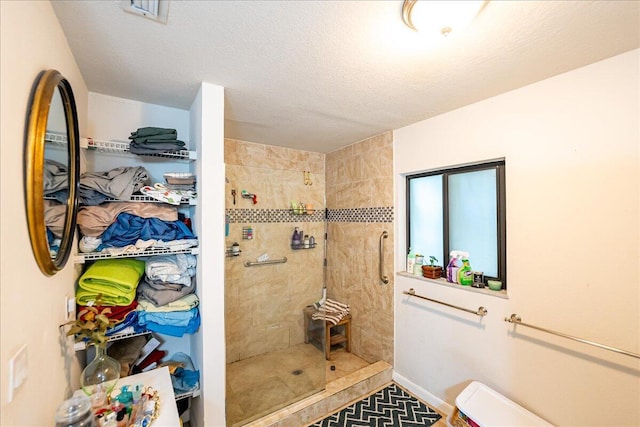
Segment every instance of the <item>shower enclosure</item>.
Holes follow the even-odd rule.
[[[393,149],[392,132],[387,132],[327,154],[308,152],[229,139],[225,139],[226,210],[229,226],[225,244],[229,249],[235,241],[239,244],[237,256],[230,252],[225,261],[225,313],[227,368],[227,425],[242,425],[325,388],[326,378],[335,379],[380,360],[393,364],[393,274],[393,245],[385,246],[384,265],[380,264],[379,235],[388,230],[389,242],[393,242]],[[305,326],[303,309],[321,298],[324,285],[330,298],[350,305],[352,317],[351,352],[338,351],[327,363],[322,346],[322,338],[305,344]],[[317,247],[297,249],[290,246],[294,227],[315,238]],[[304,212],[291,210],[292,201],[314,206]],[[279,263],[253,264],[265,255],[271,261],[287,260]],[[320,322],[314,332],[324,337],[324,322]],[[387,284],[380,280],[380,269],[389,275]],[[328,370],[327,364],[336,366],[336,371]],[[329,238],[325,241],[325,229]]]
[[[239,159],[242,143],[227,141],[225,147],[226,169],[226,209],[228,232],[225,243],[228,249],[225,261],[225,313],[227,372],[227,426],[241,425],[325,389],[325,359],[321,341],[305,342],[305,326],[303,309],[322,298],[324,254],[324,166],[322,154],[308,153],[299,165],[284,159],[272,162],[267,166],[261,163],[268,154],[254,152],[250,158]],[[295,227],[316,241],[316,246],[291,247],[292,235]],[[289,209],[292,200],[314,206],[303,211]],[[324,322],[313,322],[313,333],[322,338]],[[267,146],[252,144],[253,150],[266,150]],[[240,248],[232,247],[236,241]]]

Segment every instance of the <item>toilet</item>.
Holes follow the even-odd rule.
[[[448,427],[523,427],[554,426],[482,383],[473,381],[456,397],[454,410],[447,420]]]

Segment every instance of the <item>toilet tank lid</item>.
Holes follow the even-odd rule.
[[[505,426],[516,427],[553,426],[551,424],[480,382],[474,381],[465,388],[457,397],[455,401],[457,408],[481,427],[500,427]]]

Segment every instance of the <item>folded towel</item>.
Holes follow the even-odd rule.
[[[145,267],[146,277],[153,281],[158,280],[175,284],[181,284],[185,286],[189,286],[193,283],[191,279],[196,273],[196,256],[189,254],[178,254],[174,255],[161,255],[148,258]]]
[[[198,296],[194,294],[190,294],[182,297],[176,300],[161,306],[157,306],[153,304],[153,303],[142,298],[139,299],[139,309],[148,312],[165,312],[186,311],[190,310],[195,307],[198,306],[199,302]]]
[[[77,304],[86,305],[95,301],[98,295],[102,295],[102,305],[113,305],[124,306],[132,304],[135,298],[137,285],[144,272],[145,262],[133,259],[114,259],[112,260],[99,260],[92,264],[79,279],[76,295]]]
[[[322,306],[315,312],[311,316],[313,320],[324,320],[332,325],[335,325],[341,321],[345,316],[349,314],[349,305],[327,298]]]
[[[176,129],[155,127],[144,127],[142,128],[138,128],[137,131],[131,133],[130,139],[141,137],[149,136],[162,135],[168,134],[177,137],[177,133]]]
[[[146,142],[150,140],[157,141],[173,141],[177,140],[177,134],[174,133],[168,134],[149,135],[145,136],[135,136],[137,137],[131,136],[129,137],[132,141],[140,143],[142,142]]]

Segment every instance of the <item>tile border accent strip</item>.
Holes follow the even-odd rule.
[[[258,209],[243,208],[239,209],[226,209],[226,214],[230,219],[230,223],[284,223],[307,222],[324,222],[324,210],[316,210],[315,213],[302,215],[298,214],[293,214],[290,209]]]
[[[288,223],[311,222],[325,222],[325,217],[324,210],[316,210],[313,214],[303,215],[295,214],[289,209],[261,209],[242,208],[238,209],[226,209],[226,214],[229,217],[230,223]],[[392,205],[387,207],[354,208],[338,209],[328,209],[328,222],[357,223],[390,223],[394,221],[394,214]]]
[[[386,207],[352,208],[340,209],[329,209],[328,216],[328,222],[334,222],[365,223],[389,223],[393,222],[393,206],[388,206]]]

